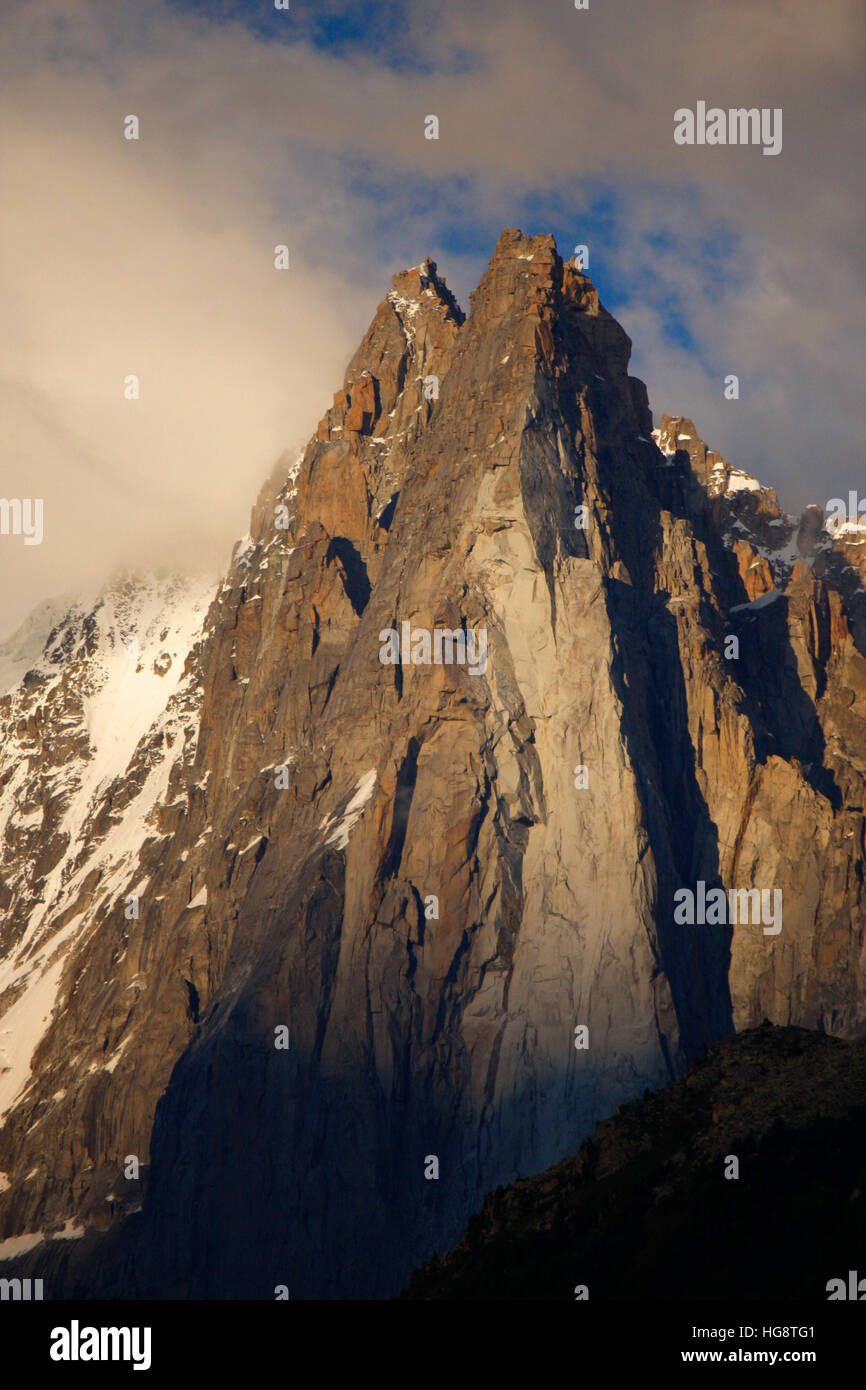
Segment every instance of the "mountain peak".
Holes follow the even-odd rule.
[[[278,493],[266,489],[188,665],[160,674],[165,638],[141,673],[113,648],[123,685],[103,687],[82,711],[76,689],[62,690],[48,728],[41,698],[6,709],[5,846],[18,882],[55,875],[41,898],[5,924],[0,992],[39,1026],[39,1046],[22,1056],[0,1145],[0,1238],[112,1222],[124,1154],[151,1155],[143,1212],[106,1243],[68,1241],[52,1296],[74,1285],[149,1296],[254,1297],[282,1282],[306,1298],[392,1294],[433,1247],[451,1243],[490,1189],[561,1159],[619,1104],[680,1075],[711,1040],[769,1018],[853,1036],[866,1029],[859,923],[863,918],[866,664],[846,621],[855,595],[814,566],[786,582],[779,547],[795,528],[760,486],[713,492],[718,461],[686,417],[661,417],[671,456],[655,446],[645,386],[627,373],[630,341],[581,272],[561,261],[552,238],[505,230],[463,317],[429,257],[394,277],[315,435]],[[51,980],[58,1005],[46,1028],[41,993],[26,993],[30,927],[45,912],[75,939]],[[188,669],[165,713],[133,745],[126,718],[130,683],[156,688]],[[701,903],[721,886],[750,900],[744,917],[687,927],[673,910],[681,892]],[[60,779],[77,744],[82,769],[70,850]],[[427,1183],[422,1156],[435,1156],[444,1181]],[[784,893],[784,919],[755,913]],[[46,972],[60,941],[39,940]],[[290,1051],[273,1047],[290,1026]]]
[[[404,306],[412,313],[417,313],[419,309],[441,307],[461,325],[465,316],[455,297],[438,273],[437,262],[426,256],[418,265],[392,275],[392,289],[387,298],[393,304],[398,305],[405,301]]]
[[[531,259],[537,255],[548,257],[551,263],[559,259],[555,238],[551,233],[527,234],[517,228],[507,228],[499,235],[491,260],[491,265],[499,260],[516,258]]]

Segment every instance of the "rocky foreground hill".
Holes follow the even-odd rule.
[[[712,1041],[767,1019],[853,1039],[866,1035],[864,783],[866,779],[866,548],[859,530],[828,534],[820,510],[789,518],[771,490],[706,447],[688,418],[663,416],[655,431],[643,384],[628,375],[630,343],[585,276],[559,259],[552,238],[505,231],[464,316],[430,260],[396,277],[303,457],[277,467],[206,613],[178,617],[191,646],[186,659],[142,617],[146,662],[128,666],[109,703],[113,728],[143,680],[165,683],[148,725],[104,755],[106,712],[88,672],[137,631],[110,598],[52,631],[38,661],[22,656],[0,705],[2,825],[0,1043],[9,1053],[0,1136],[0,1261],[44,1274],[51,1296],[261,1297],[383,1297],[397,1292],[432,1251],[450,1246],[491,1189],[562,1160],[617,1106],[680,1076]],[[702,901],[717,888],[782,895],[772,919],[677,918],[678,894]]]
[[[575,1156],[541,1174],[490,1194],[455,1250],[432,1261],[414,1275],[404,1296],[411,1299],[828,1299],[853,1269],[866,1276],[866,1158],[862,1143],[866,1118],[866,1040],[847,1042],[817,1033],[766,1024],[712,1045],[706,1058],[695,1063],[684,1079],[629,1103],[599,1125]]]

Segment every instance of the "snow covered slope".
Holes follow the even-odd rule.
[[[112,582],[98,595],[80,602],[53,600],[42,604],[0,650],[0,1117],[29,1085],[31,1060],[55,1007],[61,975],[87,921],[92,923],[99,905],[141,889],[128,876],[144,838],[153,832],[155,810],[166,796],[172,768],[195,744],[199,691],[186,661],[202,631],[216,581],[126,576]]]

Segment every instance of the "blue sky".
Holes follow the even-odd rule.
[[[430,72],[435,66],[424,53],[408,41],[408,17],[412,7],[394,0],[356,0],[353,4],[335,0],[291,0],[289,10],[276,10],[272,0],[172,0],[173,8],[213,23],[237,22],[264,41],[291,44],[302,38],[321,51],[347,57],[362,53],[373,55],[384,65],[398,72]],[[449,66],[472,65],[471,49],[465,49],[452,56]]]
[[[350,188],[365,180],[368,192],[378,186],[383,213],[374,228],[384,276],[394,271],[394,204],[399,202],[400,222],[415,229],[422,225],[424,241],[405,249],[407,263],[432,252],[463,302],[481,273],[503,225],[518,225],[527,232],[552,232],[564,257],[580,242],[590,246],[590,273],[608,310],[625,320],[636,301],[653,310],[664,342],[718,378],[730,365],[690,322],[689,308],[673,277],[635,277],[623,225],[633,216],[627,187],[617,180],[578,176],[579,162],[555,189],[543,178],[536,188],[525,174],[500,211],[489,213],[485,200],[473,200],[474,175],[430,179],[400,171],[398,196],[394,192],[394,172],[384,151],[380,161],[374,147],[360,160],[344,156],[336,162],[334,175]],[[315,4],[293,0],[289,12],[277,10],[266,0],[173,0],[173,8],[216,26],[242,26],[264,44],[275,47],[303,44],[348,64],[373,60],[386,71],[418,78],[465,74],[467,82],[486,68],[483,54],[464,38],[441,44],[433,54],[419,38],[419,12],[434,29],[445,6],[424,7],[387,0],[360,0],[352,5],[333,0]],[[690,189],[680,181],[654,181],[654,200],[679,209],[678,227],[667,221],[643,227],[643,252],[655,264],[679,260],[700,268],[702,291],[708,304],[724,301],[732,265],[742,277],[749,251],[740,228],[721,209],[709,220],[692,221],[689,215]],[[477,3],[465,7],[484,24],[489,8]],[[565,110],[556,123],[568,126]]]
[[[173,7],[214,23],[240,23],[266,44],[294,44],[303,39],[318,50],[351,61],[360,55],[371,56],[396,73],[430,74],[437,66],[409,39],[408,16],[413,7],[393,0],[360,0],[349,5],[333,0],[313,4],[306,0],[292,0],[288,11],[276,10],[271,0],[173,0]],[[512,221],[529,233],[552,232],[564,258],[577,243],[606,249],[591,256],[590,273],[604,303],[615,314],[627,309],[631,292],[616,270],[623,202],[614,186],[587,189],[527,191],[512,199]],[[402,180],[403,211],[414,221],[425,219],[431,248],[435,245],[445,273],[451,256],[475,271],[470,280],[458,275],[453,286],[463,302],[479,277],[502,228],[500,221],[481,217],[472,205],[469,180],[432,181]],[[691,353],[699,350],[681,309],[670,297],[662,297],[658,306],[670,342]],[[480,65],[468,46],[450,50],[444,66],[450,73],[471,72]],[[724,230],[708,232],[700,252],[711,263]],[[344,177],[376,180],[375,161],[343,172]],[[648,236],[647,243],[659,251],[667,248],[665,233],[661,230]],[[389,191],[387,178],[381,185],[386,203]],[[416,248],[409,260],[427,253]],[[383,214],[383,227],[391,215],[389,210]]]

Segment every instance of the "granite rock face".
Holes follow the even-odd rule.
[[[488,1190],[562,1159],[617,1105],[673,1079],[714,1039],[767,1018],[856,1038],[866,1032],[863,941],[866,688],[860,575],[840,540],[810,532],[808,556],[773,493],[707,449],[688,420],[665,416],[655,432],[643,384],[628,375],[630,343],[585,276],[560,260],[551,237],[504,232],[465,319],[430,261],[395,278],[310,445],[289,471],[284,460],[264,489],[195,649],[196,731],[128,882],[143,881],[138,919],[124,923],[125,966],[110,957],[95,885],[75,906],[89,927],[63,965],[56,1009],[0,1142],[0,1234],[8,1239],[64,1225],[111,1228],[24,1253],[61,1294],[270,1298],[281,1284],[295,1297],[380,1297],[395,1292],[430,1251],[453,1243]],[[699,885],[783,892],[782,924],[684,925],[674,920],[675,893]],[[51,1100],[63,1065],[92,1041],[95,1013],[106,1020],[105,1061],[122,1048],[124,1070],[95,1067],[60,1110]],[[105,1196],[134,1188],[144,1210],[122,1220]],[[141,1158],[142,1179],[123,1179],[126,1155]]]

